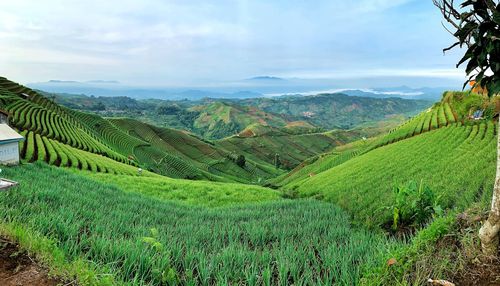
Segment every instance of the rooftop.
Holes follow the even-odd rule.
[[[7,124],[0,124],[0,142],[5,141],[12,141],[14,142],[24,140],[24,137],[19,134]]]

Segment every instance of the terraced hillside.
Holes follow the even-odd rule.
[[[30,89],[0,77],[0,108],[9,115],[10,124],[24,134],[27,139],[21,146],[22,158],[30,162],[43,161],[58,166],[70,167],[101,172],[137,174],[137,166],[162,175],[177,178],[204,179],[224,181],[256,182],[273,176],[279,172],[268,166],[262,167],[250,162],[241,168],[235,163],[232,155],[194,137],[175,130],[155,129],[137,122],[128,125],[137,125],[133,129],[143,132],[142,137],[121,125],[95,115],[72,110],[58,105],[49,99]],[[149,130],[157,136],[152,137],[145,134]],[[208,152],[214,156],[207,156]]]
[[[277,127],[283,127],[287,124],[287,120],[276,114],[268,113],[251,106],[241,106],[225,102],[216,101],[212,103],[193,107],[188,110],[200,113],[199,114],[193,124],[193,128],[200,134],[207,138],[215,139],[219,139],[239,132],[248,126],[256,123],[261,125]]]
[[[153,150],[157,150],[155,154],[155,160],[165,160],[166,156],[176,157],[185,162],[188,162],[197,168],[206,172],[236,181],[251,182],[259,178],[263,179],[280,174],[283,171],[277,170],[270,165],[264,162],[256,163],[248,159],[244,166],[236,166],[235,161],[237,154],[243,154],[238,150],[229,152],[215,146],[211,143],[207,141],[203,141],[189,133],[167,128],[162,128],[140,122],[132,119],[118,118],[112,118],[107,120],[125,133],[148,143],[148,146],[140,146],[136,148],[135,152],[139,157],[142,154],[153,153]]]
[[[334,202],[354,215],[360,221],[365,223],[379,225],[389,221],[392,217],[391,209],[381,209],[381,206],[389,206],[393,198],[392,188],[396,184],[400,184],[412,180],[422,180],[432,187],[440,197],[440,204],[448,208],[455,208],[464,209],[471,205],[478,200],[487,202],[491,196],[495,167],[496,130],[493,123],[489,121],[478,124],[470,125],[455,124],[376,149],[345,161],[314,176],[309,177],[301,181],[290,183],[287,188],[296,189],[299,194],[305,196],[319,196],[328,201]]]
[[[469,116],[472,110],[480,109],[485,111],[485,118],[491,120],[495,109],[496,103],[486,101],[481,95],[461,92],[448,92],[443,95],[442,101],[435,104],[430,108],[417,115],[406,122],[388,132],[387,134],[341,146],[330,152],[313,157],[303,162],[292,171],[277,178],[272,180],[272,183],[282,186],[312,177],[349,160],[352,158],[383,146],[398,142],[402,140],[407,139],[444,127],[456,124],[469,125],[479,124],[482,120],[471,120]]]
[[[386,127],[380,129],[372,127],[362,128],[350,130],[340,130],[318,133],[295,134],[287,128],[274,128],[255,124],[248,127],[243,131],[237,135],[217,141],[217,145],[227,150],[238,152],[255,161],[275,165],[277,159],[280,168],[291,170],[305,160],[318,155],[332,150],[334,147],[358,140],[366,136],[382,133]]]

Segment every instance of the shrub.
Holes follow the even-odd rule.
[[[392,227],[395,231],[401,224],[413,226],[417,226],[426,222],[435,214],[441,214],[442,210],[440,206],[437,203],[437,199],[433,190],[421,182],[419,185],[414,181],[409,181],[406,185],[402,185],[394,188],[394,201],[391,207],[393,210],[393,223]]]
[[[238,157],[236,159],[236,163],[238,166],[243,168],[244,167],[246,163],[246,159],[244,155],[238,155]]]

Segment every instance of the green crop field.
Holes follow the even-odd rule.
[[[345,209],[359,220],[369,224],[380,224],[390,220],[391,214],[389,209],[383,209],[393,199],[392,186],[412,180],[422,180],[432,187],[441,196],[440,203],[445,206],[463,209],[470,205],[477,199],[487,202],[491,195],[495,172],[495,161],[496,135],[493,122],[478,124],[465,126],[457,125],[446,127],[376,149],[347,161],[312,177],[289,184],[285,188],[297,189],[300,194],[307,196],[319,195],[325,200],[333,202]],[[475,174],[472,178],[471,173]]]
[[[254,128],[246,128],[240,135],[234,136],[217,141],[218,146],[231,151],[241,153],[253,160],[270,164],[274,164],[276,154],[278,154],[282,168],[291,169],[310,157],[332,150],[336,146],[361,139],[363,132],[360,130],[352,130],[347,131],[341,130],[323,133],[303,134],[291,134],[286,131],[262,126],[254,126]]]
[[[332,204],[309,201],[288,201],[278,199],[272,192],[267,196],[255,197],[255,190],[249,190],[252,195],[246,196],[244,186],[240,186],[239,202],[235,199],[225,207],[211,208],[181,205],[160,199],[153,193],[148,193],[146,184],[140,184],[142,191],[136,193],[130,188],[125,192],[120,189],[121,185],[132,183],[132,179],[123,177],[113,184],[97,183],[101,176],[88,177],[41,165],[6,168],[5,175],[20,182],[19,186],[9,192],[0,194],[0,216],[4,231],[18,227],[17,235],[21,237],[20,227],[51,239],[62,253],[67,264],[77,261],[90,261],[100,283],[111,278],[117,283],[128,285],[160,285],[164,281],[174,284],[227,285],[231,284],[266,285],[325,285],[335,283],[350,286],[360,280],[362,262],[372,261],[378,252],[387,244],[383,236],[350,227],[348,216]],[[210,199],[202,192],[195,190],[193,195],[189,183],[173,184],[172,188],[182,189],[187,195],[209,203]],[[234,188],[229,186],[227,191],[214,185],[212,192],[234,192]],[[246,205],[230,206],[247,201]]]

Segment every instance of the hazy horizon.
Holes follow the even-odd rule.
[[[51,0],[40,2],[26,1],[6,2],[0,3],[0,62],[4,75],[22,83],[41,82],[51,80],[115,80],[127,85],[197,86],[236,81],[255,76],[273,76],[289,78],[342,80],[351,78],[406,77],[442,79],[446,81],[461,81],[464,77],[463,70],[453,68],[458,58],[458,51],[443,56],[442,49],[454,41],[440,25],[441,15],[430,1],[408,0],[365,0],[348,3],[344,1],[320,1],[313,3],[298,1],[217,1],[210,3],[198,1],[103,1],[65,1]]]

